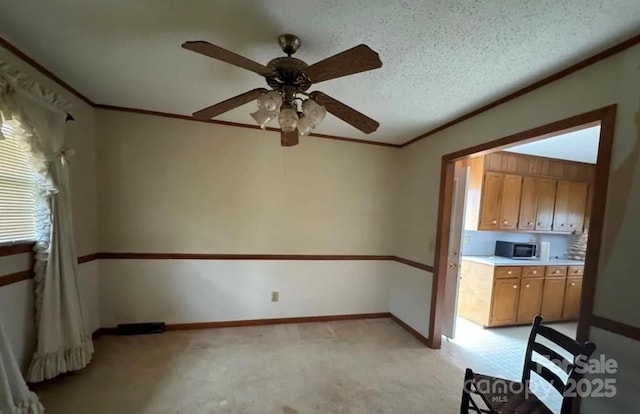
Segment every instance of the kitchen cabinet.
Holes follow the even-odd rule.
[[[592,186],[589,186],[587,198],[587,204],[585,214],[584,224],[583,226],[584,232],[589,232],[589,230],[591,219],[591,212],[593,200],[592,196],[593,194],[593,190]]]
[[[546,269],[546,276],[551,277],[563,277],[567,276],[567,266],[547,266]]]
[[[545,274],[545,266],[523,266],[522,269],[522,277],[525,278],[533,277],[534,278],[539,277],[543,277]]]
[[[491,325],[501,325],[514,324],[517,318],[518,302],[520,290],[520,279],[516,278],[510,279],[496,279],[494,283],[492,300]]]
[[[518,175],[506,174],[503,178],[503,183],[501,205],[501,211],[499,228],[503,230],[513,230],[517,229],[518,223],[518,218],[520,210],[521,194],[523,176]]]
[[[588,230],[590,215],[589,205],[590,187],[595,171],[593,165],[563,160],[557,160],[525,155],[498,152],[457,162],[456,167],[469,167],[469,175],[465,214],[465,230],[471,230],[541,232],[560,232],[567,233]]]
[[[589,187],[587,183],[577,182],[570,182],[569,191],[569,200],[568,217],[569,231],[575,231],[582,232],[584,228],[585,217],[587,212],[588,189]]]
[[[518,223],[518,230],[535,230],[538,198],[538,191],[536,187],[536,178],[532,177],[523,177],[522,182],[522,187],[519,218]]]
[[[535,223],[535,231],[551,231],[552,229],[553,219],[555,206],[556,194],[557,180],[553,179],[540,178],[536,178],[537,204]]]
[[[582,277],[568,277],[566,280],[566,286],[564,294],[564,302],[562,314],[562,319],[567,320],[574,320],[578,318],[582,288]]]
[[[520,230],[550,231],[552,227],[556,193],[556,180],[537,177],[529,177],[525,176],[522,180],[522,192],[520,204],[520,212],[517,229]]]
[[[481,230],[498,230],[501,211],[502,189],[503,188],[504,174],[492,172],[487,172],[485,175],[482,188],[482,193],[480,209],[480,216],[478,228]]]
[[[536,315],[541,315],[547,321],[573,320],[578,317],[584,266],[578,265],[565,266],[553,265],[492,265],[485,262],[462,258],[458,302],[458,315],[475,323],[487,327],[521,324],[530,324]]]
[[[587,183],[567,181],[558,181],[557,188],[553,226],[552,230],[564,232],[583,231],[587,203],[588,187]]]
[[[516,323],[531,323],[535,316],[539,315],[541,310],[543,294],[544,281],[544,277],[538,277],[536,278],[530,278],[522,279],[519,296],[517,315]]]
[[[561,320],[562,318],[565,293],[566,278],[562,277],[547,277],[544,281],[542,304],[540,314],[544,320],[551,321]]]
[[[481,200],[479,229],[484,230],[516,230],[517,226],[520,207],[520,202],[522,183],[522,176],[510,174],[506,174],[491,172],[486,172],[484,181]]]

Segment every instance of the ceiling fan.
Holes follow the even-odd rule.
[[[208,120],[256,99],[259,109],[251,115],[263,129],[271,119],[277,119],[281,130],[281,146],[297,146],[300,137],[308,134],[320,124],[328,112],[367,134],[377,130],[379,123],[339,101],[319,91],[306,92],[313,84],[382,67],[382,63],[377,53],[364,44],[352,48],[311,65],[291,56],[300,48],[301,40],[293,34],[284,34],[279,36],[278,41],[286,57],[278,57],[270,61],[266,66],[210,43],[203,41],[189,41],[182,44],[183,48],[205,55],[254,72],[264,77],[270,89],[257,88],[195,112],[193,116],[200,120]]]

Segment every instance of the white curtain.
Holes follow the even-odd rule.
[[[11,349],[11,347],[4,333],[2,325],[0,323],[0,414],[42,414],[44,410],[38,399],[37,395],[30,391],[27,387]]]
[[[71,210],[68,164],[69,151],[65,146],[66,112],[61,109],[61,101],[58,97],[18,74],[13,74],[0,63],[0,120],[7,122],[17,121],[25,131],[21,136],[29,147],[41,189],[41,196],[37,205],[37,233],[35,275],[35,290],[37,346],[26,377],[29,382],[38,382],[55,377],[59,374],[84,368],[90,361],[94,350],[90,335],[86,332],[82,314],[77,279],[77,260]]]

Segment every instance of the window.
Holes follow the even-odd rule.
[[[6,139],[0,141],[0,243],[9,243],[23,241],[34,241],[36,237],[35,232],[35,204],[36,190],[35,173],[31,165],[29,150],[16,139],[16,128],[4,123],[2,127],[2,133]]]

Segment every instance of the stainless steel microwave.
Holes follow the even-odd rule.
[[[513,259],[532,259],[536,258],[537,252],[537,245],[534,243],[508,242],[509,241],[496,241],[495,252],[495,256],[505,257]]]

